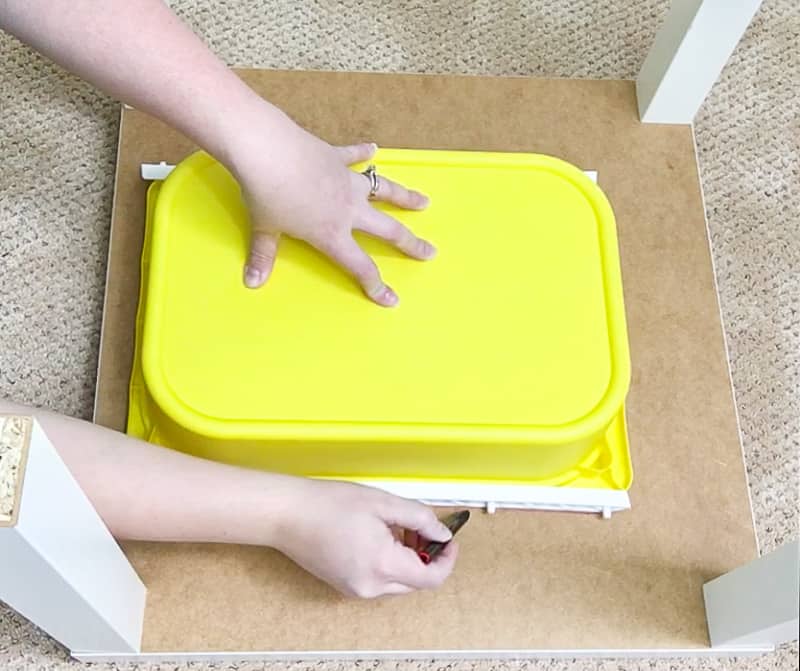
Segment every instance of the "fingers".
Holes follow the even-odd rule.
[[[392,204],[404,209],[419,210],[426,208],[429,203],[428,197],[417,191],[411,190],[393,181],[378,175],[378,190],[373,196],[373,200]],[[344,163],[350,165],[367,161],[375,155],[378,146],[374,143],[361,143],[357,144],[339,147],[337,149]],[[364,179],[367,193],[369,189],[369,181]]]
[[[453,540],[442,551],[431,564],[424,564],[413,550],[398,544],[392,552],[384,556],[380,568],[373,581],[368,581],[366,585],[348,588],[345,592],[361,598],[370,599],[390,595],[406,594],[414,591],[435,589],[441,586],[453,571],[458,554],[458,546]]]
[[[421,193],[407,188],[395,182],[384,177],[378,176],[378,191],[373,195],[373,200],[392,204],[404,209],[415,210],[421,210],[426,208],[429,204],[429,199]]]
[[[244,270],[244,283],[249,288],[257,288],[263,285],[267,280],[272,271],[277,253],[279,235],[267,232],[253,231],[251,240],[248,260]]]
[[[363,251],[353,239],[348,236],[336,245],[332,245],[322,249],[324,253],[328,254],[331,258],[348,271],[358,281],[366,295],[376,303],[385,307],[393,307],[399,302],[399,298],[391,288],[384,284],[377,267],[370,257]]]
[[[377,210],[372,209],[363,222],[357,224],[356,228],[391,243],[410,257],[422,260],[432,259],[436,254],[436,248],[430,243],[418,237],[409,229],[391,216]]]
[[[424,504],[411,500],[393,496],[386,498],[382,514],[383,521],[389,526],[396,525],[418,533],[426,539],[439,542],[448,542],[452,537],[452,533],[436,516],[433,510]]]
[[[391,558],[389,565],[385,567],[387,576],[392,582],[404,585],[414,590],[427,590],[437,588],[443,584],[454,568],[458,553],[458,544],[452,540],[430,564],[424,564],[415,551],[399,546]]]
[[[376,567],[372,578],[349,587],[344,591],[355,596],[368,599],[389,595],[407,594],[413,591],[436,589],[444,583],[454,569],[458,554],[458,545],[452,539],[441,551],[431,563],[425,564],[420,558],[416,550],[408,547],[399,542],[394,542],[389,550],[383,553]]]
[[[337,149],[345,165],[350,165],[366,161],[373,157],[377,150],[377,145],[373,143],[362,143],[358,144],[339,147]]]

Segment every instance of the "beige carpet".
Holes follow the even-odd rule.
[[[798,536],[800,468],[800,43],[800,3],[796,0],[767,0],[697,119],[696,130],[709,220],[759,539],[765,551]],[[0,395],[89,418],[94,387],[117,132],[118,105],[0,33]],[[179,0],[172,4],[229,64],[304,69],[362,70],[613,78],[635,78],[669,0],[517,0],[495,3],[488,0],[284,1],[236,3],[207,0]],[[760,659],[718,660],[461,663],[433,665],[457,671],[473,669],[798,669],[796,643]],[[51,671],[71,666],[64,652],[16,615],[0,606],[0,669]],[[380,671],[427,668],[422,663],[359,664]],[[238,664],[229,669],[284,668],[279,665]],[[311,664],[321,671],[350,668],[348,664]],[[183,669],[172,664],[147,668]]]

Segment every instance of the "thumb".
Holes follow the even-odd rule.
[[[415,531],[426,539],[439,542],[447,542],[451,540],[453,534],[436,516],[432,509],[418,502],[398,497],[393,497],[385,512],[384,520],[387,524],[401,527],[408,530]]]
[[[278,247],[279,234],[254,230],[251,239],[249,256],[244,271],[244,283],[249,288],[257,288],[263,285],[269,277],[273,269]]]

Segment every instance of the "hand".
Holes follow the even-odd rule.
[[[287,120],[279,133],[272,132],[262,140],[249,141],[244,149],[237,151],[231,162],[251,213],[252,233],[249,257],[244,273],[245,284],[253,289],[264,284],[271,273],[278,250],[280,235],[285,234],[306,241],[346,270],[357,280],[366,295],[380,305],[388,307],[398,304],[398,295],[385,284],[375,263],[354,240],[352,232],[358,230],[388,241],[409,256],[421,260],[431,259],[437,253],[433,245],[415,236],[408,228],[392,217],[372,207],[368,199],[370,184],[369,178],[348,168],[352,164],[369,160],[378,148],[373,144],[333,147]],[[379,176],[379,187],[374,199],[418,211],[428,206],[428,198]]]
[[[376,150],[373,144],[333,147],[300,128],[279,110],[262,99],[220,61],[160,0],[140,0],[134,3],[99,3],[88,0],[28,0],[24,2],[0,2],[0,28],[14,34],[109,93],[175,127],[221,161],[237,176],[251,211],[253,227],[250,256],[244,273],[247,286],[258,287],[268,279],[277,253],[279,237],[284,233],[308,242],[352,274],[369,297],[382,306],[394,306],[398,295],[383,283],[376,265],[353,240],[352,231],[359,230],[389,241],[411,257],[426,260],[435,255],[435,249],[391,217],[376,210],[368,203],[369,181],[346,166],[370,159]],[[376,198],[412,210],[426,207],[427,198],[382,178]]]
[[[436,517],[431,509],[418,502],[396,497],[376,489],[342,482],[314,480],[296,480],[287,508],[282,511],[275,540],[271,544],[305,569],[346,595],[369,598],[435,588],[441,585],[453,569],[457,554],[457,544],[451,541],[430,565],[424,565],[414,549],[401,542],[402,530],[410,531],[409,536],[444,542],[452,538],[451,532]]]

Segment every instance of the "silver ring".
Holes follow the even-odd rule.
[[[370,188],[368,196],[370,200],[374,199],[377,194],[379,187],[379,180],[375,166],[370,164],[362,174],[367,177],[370,183]]]

